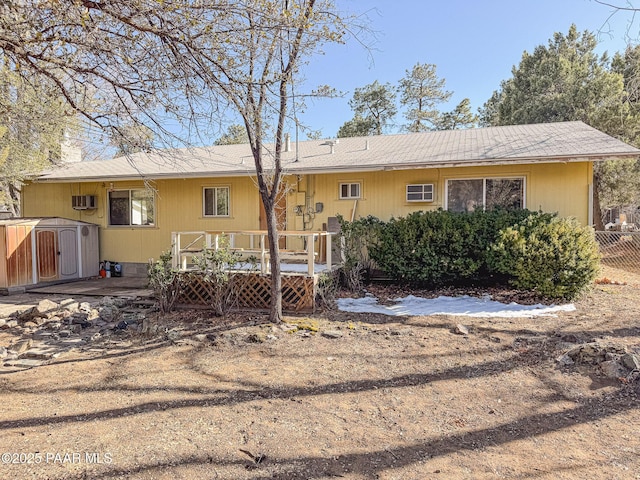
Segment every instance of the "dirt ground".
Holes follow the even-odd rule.
[[[205,311],[186,311],[154,320],[154,333],[125,332],[98,348],[70,353],[35,369],[0,374],[0,478],[27,479],[332,479],[640,479],[640,385],[636,382],[604,376],[594,364],[561,365],[556,359],[573,346],[596,340],[640,353],[640,277],[609,269],[602,275],[621,284],[604,282],[575,304],[578,309],[551,317],[514,319],[445,316],[399,317],[333,312],[288,319],[290,332],[266,323],[264,316],[251,314],[212,319]],[[454,333],[457,323],[468,327],[468,335]],[[10,331],[4,330],[0,345],[8,344]],[[171,327],[179,336],[166,334]]]

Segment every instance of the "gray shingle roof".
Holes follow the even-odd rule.
[[[289,173],[305,173],[441,167],[468,165],[489,165],[494,164],[579,161],[637,157],[640,151],[581,122],[563,122],[547,124],[523,125],[365,137],[340,138],[333,148],[322,140],[299,142],[296,162],[296,147],[293,141],[289,152],[283,152],[282,165]],[[68,182],[117,179],[208,177],[253,175],[255,169],[249,145],[228,145],[159,151],[148,154],[138,153],[132,156],[100,161],[68,163],[43,173],[39,181]]]

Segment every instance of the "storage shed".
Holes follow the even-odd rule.
[[[85,278],[98,275],[99,271],[99,244],[98,225],[53,216],[52,218],[14,218],[0,221],[0,291],[18,290],[43,283]]]

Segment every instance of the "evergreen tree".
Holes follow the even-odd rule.
[[[434,129],[441,113],[436,109],[436,105],[448,101],[453,93],[445,90],[445,80],[437,77],[435,65],[417,63],[411,71],[407,70],[405,77],[399,81],[400,104],[408,109],[405,114],[405,118],[410,122],[405,128],[411,132],[419,132]]]

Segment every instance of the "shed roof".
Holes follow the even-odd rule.
[[[315,140],[299,142],[297,146],[292,142],[290,151],[282,152],[282,165],[288,173],[295,174],[426,168],[443,168],[457,166],[567,162],[576,161],[597,161],[609,159],[638,157],[640,150],[580,122],[562,122],[556,123],[508,126],[379,136],[342,138],[333,141]],[[150,153],[136,153],[131,156],[99,161],[67,163],[43,173],[37,181],[58,182],[71,182],[105,180],[148,179],[196,177],[243,176],[255,174],[253,158],[248,144],[243,144],[154,151]],[[268,163],[271,145],[267,145],[264,152]]]

